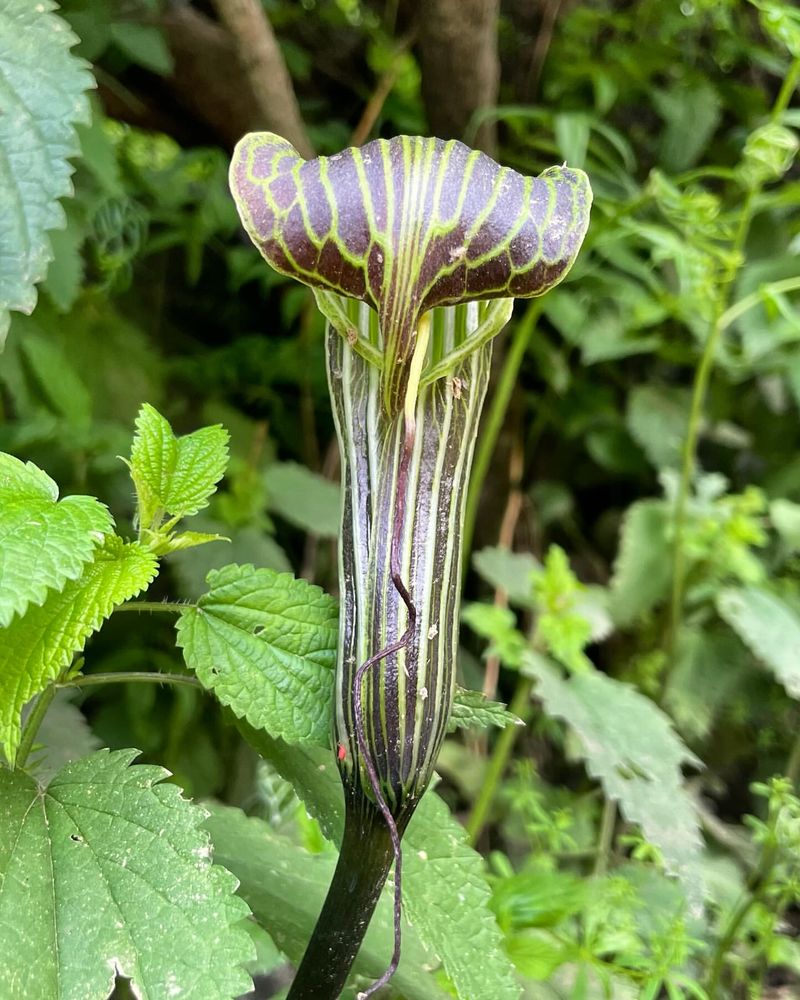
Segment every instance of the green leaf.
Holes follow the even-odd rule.
[[[124,22],[112,23],[110,27],[110,37],[122,52],[138,65],[161,75],[169,75],[173,69],[173,60],[162,30],[156,25],[140,24],[126,19]]]
[[[2,0],[0,7],[0,155],[0,217],[4,221],[0,238],[0,350],[8,329],[10,309],[30,313],[36,304],[36,284],[44,279],[52,254],[47,231],[63,227],[66,217],[57,199],[72,194],[70,157],[79,152],[75,123],[89,121],[89,106],[85,93],[94,84],[85,64],[68,51],[78,40],[62,19],[52,13],[56,6],[51,0]]]
[[[449,730],[485,728],[493,726],[501,729],[513,725],[524,725],[523,721],[507,710],[504,704],[490,700],[482,692],[456,687],[450,720]]]
[[[43,287],[57,309],[62,312],[67,312],[72,308],[80,292],[84,274],[84,269],[81,249],[85,236],[85,229],[82,219],[67,207],[66,214],[66,228],[52,231],[50,238],[53,258],[49,266]]]
[[[473,565],[483,579],[497,589],[505,591],[509,601],[521,607],[530,608],[534,607],[534,581],[542,571],[541,563],[529,553],[517,553],[501,547],[486,547],[473,555]]]
[[[721,616],[731,627],[759,661],[767,667],[784,687],[790,696],[800,699],[800,614],[776,595],[756,586],[723,589],[717,596],[717,608]]]
[[[292,524],[317,536],[333,538],[338,537],[340,522],[341,494],[339,486],[301,465],[294,463],[283,463],[270,466],[265,475],[270,510],[280,515]]]
[[[620,544],[610,588],[610,613],[619,626],[627,626],[646,613],[667,596],[671,578],[671,567],[668,541],[669,509],[662,500],[644,500],[632,505],[623,517]]]
[[[702,842],[695,808],[684,786],[681,771],[681,763],[701,764],[675,734],[668,718],[654,703],[630,686],[595,671],[579,673],[566,680],[552,663],[532,652],[527,652],[523,669],[537,681],[536,693],[548,715],[563,719],[578,736],[588,771],[602,783],[606,796],[619,802],[625,818],[640,825],[646,838],[661,851],[666,869],[680,879],[692,904],[698,906],[701,900],[701,888],[698,877],[699,854]]]
[[[238,809],[213,805],[206,826],[211,835],[216,859],[234,874],[240,882],[239,892],[258,919],[267,929],[278,947],[296,964],[301,959],[318,917],[333,874],[336,858],[334,852],[311,854],[277,833],[264,821],[246,816]],[[400,965],[391,983],[408,1000],[443,1000],[447,995],[437,985],[429,970],[435,967],[435,958],[421,943],[417,932],[406,925]],[[391,899],[385,890],[354,965],[354,974],[373,980],[382,974],[392,950],[393,929]]]
[[[466,843],[466,835],[441,798],[430,791],[423,796],[403,839],[405,912],[424,945],[442,958],[445,970],[460,996],[472,1000],[516,1000],[520,993],[502,946],[502,936],[489,906],[490,892],[484,876],[484,860]],[[339,842],[343,819],[343,795],[336,764],[330,751],[310,746],[289,747],[265,734],[241,725],[243,736],[292,784],[329,839]]]
[[[139,523],[145,528],[157,530],[166,513],[178,518],[193,515],[206,506],[225,470],[228,459],[228,433],[220,426],[209,426],[177,439],[169,423],[152,405],[143,404],[136,421],[136,431],[131,452],[130,466],[139,501]]]
[[[253,949],[247,933],[233,925],[247,915],[246,904],[232,895],[237,882],[226,870],[212,865],[208,835],[198,829],[206,813],[182,799],[177,786],[160,783],[169,773],[155,766],[129,766],[138,751],[100,752],[63,768],[44,789],[23,772],[0,771],[0,995],[35,1000],[105,1000],[113,988],[115,973],[131,978],[137,994],[152,1000],[230,1000],[250,988],[249,976],[239,967],[251,958]]]
[[[772,501],[769,506],[769,513],[771,521],[784,543],[793,551],[800,549],[800,505],[783,498],[779,498]]]
[[[209,592],[202,596],[195,607],[187,607],[177,622],[178,644],[183,650],[186,663],[209,689],[240,718],[293,744],[308,740],[327,745],[330,741],[333,687],[338,625],[337,603],[319,588],[289,575],[247,565],[231,565],[208,575]]]
[[[70,664],[75,653],[82,649],[86,640],[110,614],[114,606],[134,596],[149,584],[157,572],[157,562],[152,554],[136,543],[126,544],[112,535],[77,580],[69,580],[60,592],[51,592],[41,606],[28,609],[24,617],[16,618],[5,628],[0,630],[0,740],[10,761],[14,759],[20,736],[20,715],[25,702],[40,692]]]
[[[679,467],[688,426],[689,402],[689,392],[680,388],[649,385],[642,385],[632,389],[628,397],[626,424],[631,435],[642,448],[650,461],[656,469]]]
[[[30,463],[24,463],[10,455],[0,453],[0,628],[8,626],[14,616],[23,614],[30,604],[41,605],[45,600],[49,590],[60,590],[68,580],[76,580],[112,527],[112,519],[106,508],[95,499],[87,496],[71,496],[58,501],[58,488],[50,477]]]

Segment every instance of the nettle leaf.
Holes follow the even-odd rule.
[[[284,517],[290,524],[321,537],[335,538],[339,535],[341,503],[341,493],[339,485],[297,463],[281,463],[270,466],[265,475],[270,510]]]
[[[523,721],[508,710],[504,704],[490,700],[481,692],[458,687],[455,692],[449,726],[449,731],[454,731],[459,728],[470,729],[491,727],[504,728],[511,725],[524,725]]]
[[[130,468],[139,500],[139,521],[145,528],[157,527],[166,513],[178,518],[195,514],[206,506],[227,466],[229,434],[219,425],[205,427],[182,437],[175,436],[169,423],[154,407],[144,403],[136,420],[136,431],[131,452]]]
[[[136,994],[151,1000],[230,1000],[251,988],[250,978],[240,967],[252,957],[253,949],[248,933],[234,925],[248,915],[247,904],[233,895],[237,880],[221,867],[212,866],[209,836],[199,828],[206,813],[183,799],[177,786],[160,783],[169,773],[154,766],[129,766],[139,751],[127,750],[114,752],[102,751],[64,767],[44,789],[27,774],[0,769],[0,994],[4,997],[57,997],[61,1000],[105,1000],[113,988],[116,973],[131,979]]]
[[[64,21],[53,13],[57,5],[50,0],[2,0],[0,7],[0,154],[0,216],[4,220],[0,240],[0,350],[7,334],[10,309],[31,313],[36,303],[35,285],[44,279],[52,254],[47,232],[65,225],[65,214],[57,199],[72,193],[70,157],[78,153],[76,123],[89,121],[89,106],[85,92],[95,84],[86,64],[68,51],[78,40]]]
[[[58,488],[50,477],[30,463],[24,463],[10,455],[0,453],[0,627],[6,627],[15,615],[23,614],[30,604],[42,604],[50,590],[60,590],[68,580],[76,579],[112,529],[113,521],[107,509],[96,499],[86,496],[70,496],[58,501]]]
[[[486,547],[473,555],[473,565],[483,579],[497,589],[505,591],[510,602],[524,608],[531,608],[535,606],[534,595],[534,583],[542,571],[541,563],[530,553],[517,553],[501,547]]]
[[[800,699],[800,614],[775,594],[755,586],[725,589],[718,594],[716,602],[718,611],[756,658],[768,668],[791,696]]]
[[[541,295],[565,276],[576,256],[588,226],[592,192],[584,172],[553,166],[536,179],[525,177],[457,141],[400,136],[305,162],[287,140],[270,133],[251,133],[238,142],[231,165],[230,183],[244,227],[264,257],[277,270],[314,287],[365,301],[378,312],[384,357],[384,398],[390,412],[408,376],[408,360],[413,349],[419,317],[433,307],[483,299]]]
[[[185,661],[205,686],[213,691],[220,701],[256,728],[263,728],[291,743],[311,741],[328,745],[330,738],[334,673],[338,625],[338,604],[320,588],[286,574],[250,565],[231,565],[208,574],[209,591],[193,606],[183,611],[177,623],[178,645],[183,649]]]
[[[26,702],[40,692],[70,664],[75,653],[82,649],[86,640],[112,612],[114,606],[134,596],[149,585],[157,571],[156,557],[137,543],[126,544],[112,535],[77,580],[68,581],[60,592],[51,592],[41,606],[30,608],[23,617],[14,619],[6,628],[0,630],[0,741],[9,760],[14,760],[20,736],[20,714]]]
[[[260,922],[265,926],[280,949],[296,964],[300,961],[314,928],[333,874],[336,856],[332,851],[312,854],[278,834],[264,821],[248,817],[238,809],[211,805],[211,814],[206,824],[213,842],[215,858],[236,876],[240,883],[239,892]],[[408,1000],[444,1000],[448,995],[438,986],[431,972],[437,965],[436,959],[423,945],[416,931],[406,929],[401,960],[391,984]],[[392,901],[386,890],[372,920],[354,965],[354,974],[373,981],[385,970],[387,955],[391,954],[393,936]],[[345,991],[344,996],[352,997],[352,991]]]
[[[493,912],[489,909],[490,891],[485,878],[483,858],[467,844],[465,832],[439,796],[430,792],[424,794],[403,838],[404,890],[404,912],[418,938],[435,955],[439,955],[458,996],[472,1000],[517,1000],[520,994]],[[264,733],[242,726],[241,731],[250,744],[291,783],[328,838],[338,843],[343,825],[343,793],[335,761],[330,751],[310,746],[290,747]],[[382,971],[391,948],[383,950]]]
[[[630,625],[640,616],[646,613],[668,595],[671,578],[671,566],[668,533],[670,514],[668,504],[659,500],[645,500],[633,503],[623,518],[619,549],[610,588],[610,612],[615,622],[622,626]]]
[[[633,688],[596,671],[587,671],[565,679],[557,667],[540,655],[528,651],[522,669],[536,680],[536,693],[548,715],[563,719],[579,738],[588,771],[602,783],[606,796],[619,802],[622,812],[629,821],[639,824],[646,838],[661,851],[666,869],[680,879],[693,906],[700,906],[702,890],[698,875],[699,855],[702,843],[695,807],[683,784],[681,765],[686,762],[700,767],[701,762],[688,750],[673,730],[669,718],[651,701]]]

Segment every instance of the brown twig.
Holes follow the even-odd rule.
[[[360,146],[368,139],[385,103],[393,88],[399,74],[403,58],[409,49],[414,39],[411,34],[399,43],[389,67],[380,77],[370,98],[365,106],[361,116],[351,135],[350,143],[354,146]]]
[[[290,76],[270,23],[259,0],[213,0],[220,19],[234,39],[239,58],[256,100],[259,112],[264,124],[291,142],[303,157],[313,157],[314,151],[306,131]]]

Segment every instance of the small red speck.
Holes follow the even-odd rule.
[[[337,757],[339,761],[344,761],[347,755],[346,748],[341,744],[337,744]]]

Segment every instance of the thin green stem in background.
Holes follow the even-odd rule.
[[[474,846],[480,837],[519,732],[522,727],[512,724],[500,731],[487,766],[480,791],[465,826],[470,844]],[[510,713],[524,720],[528,717],[530,696],[534,681],[526,676],[520,676],[517,687],[508,708]]]
[[[477,446],[469,484],[462,538],[462,551],[463,567],[466,572],[470,558],[473,536],[482,489],[517,380],[520,368],[542,307],[541,302],[535,302],[528,307],[525,314],[515,328],[499,379],[486,414]]]
[[[140,671],[119,671],[78,676],[55,685],[59,688],[75,688],[95,686],[105,684],[134,683],[152,683],[189,686],[197,688],[204,687],[195,676],[187,675]]]
[[[56,688],[55,684],[50,684],[37,698],[23,728],[20,741],[14,761],[14,768],[22,768],[25,764],[30,753],[40,726],[55,696]]]
[[[601,818],[597,849],[593,872],[594,876],[601,876],[606,873],[612,850],[617,817],[617,804],[615,800],[606,798],[604,802]]]
[[[168,613],[179,614],[183,612],[187,609],[196,606],[192,603],[138,601],[130,601],[121,604],[114,608],[114,612],[164,612]]]
[[[776,858],[776,848],[770,847],[764,850],[760,864],[749,880],[747,889],[731,913],[714,950],[707,985],[708,1000],[719,1000],[719,990],[725,963],[742,924],[754,905],[759,901],[762,888],[767,880]]]

